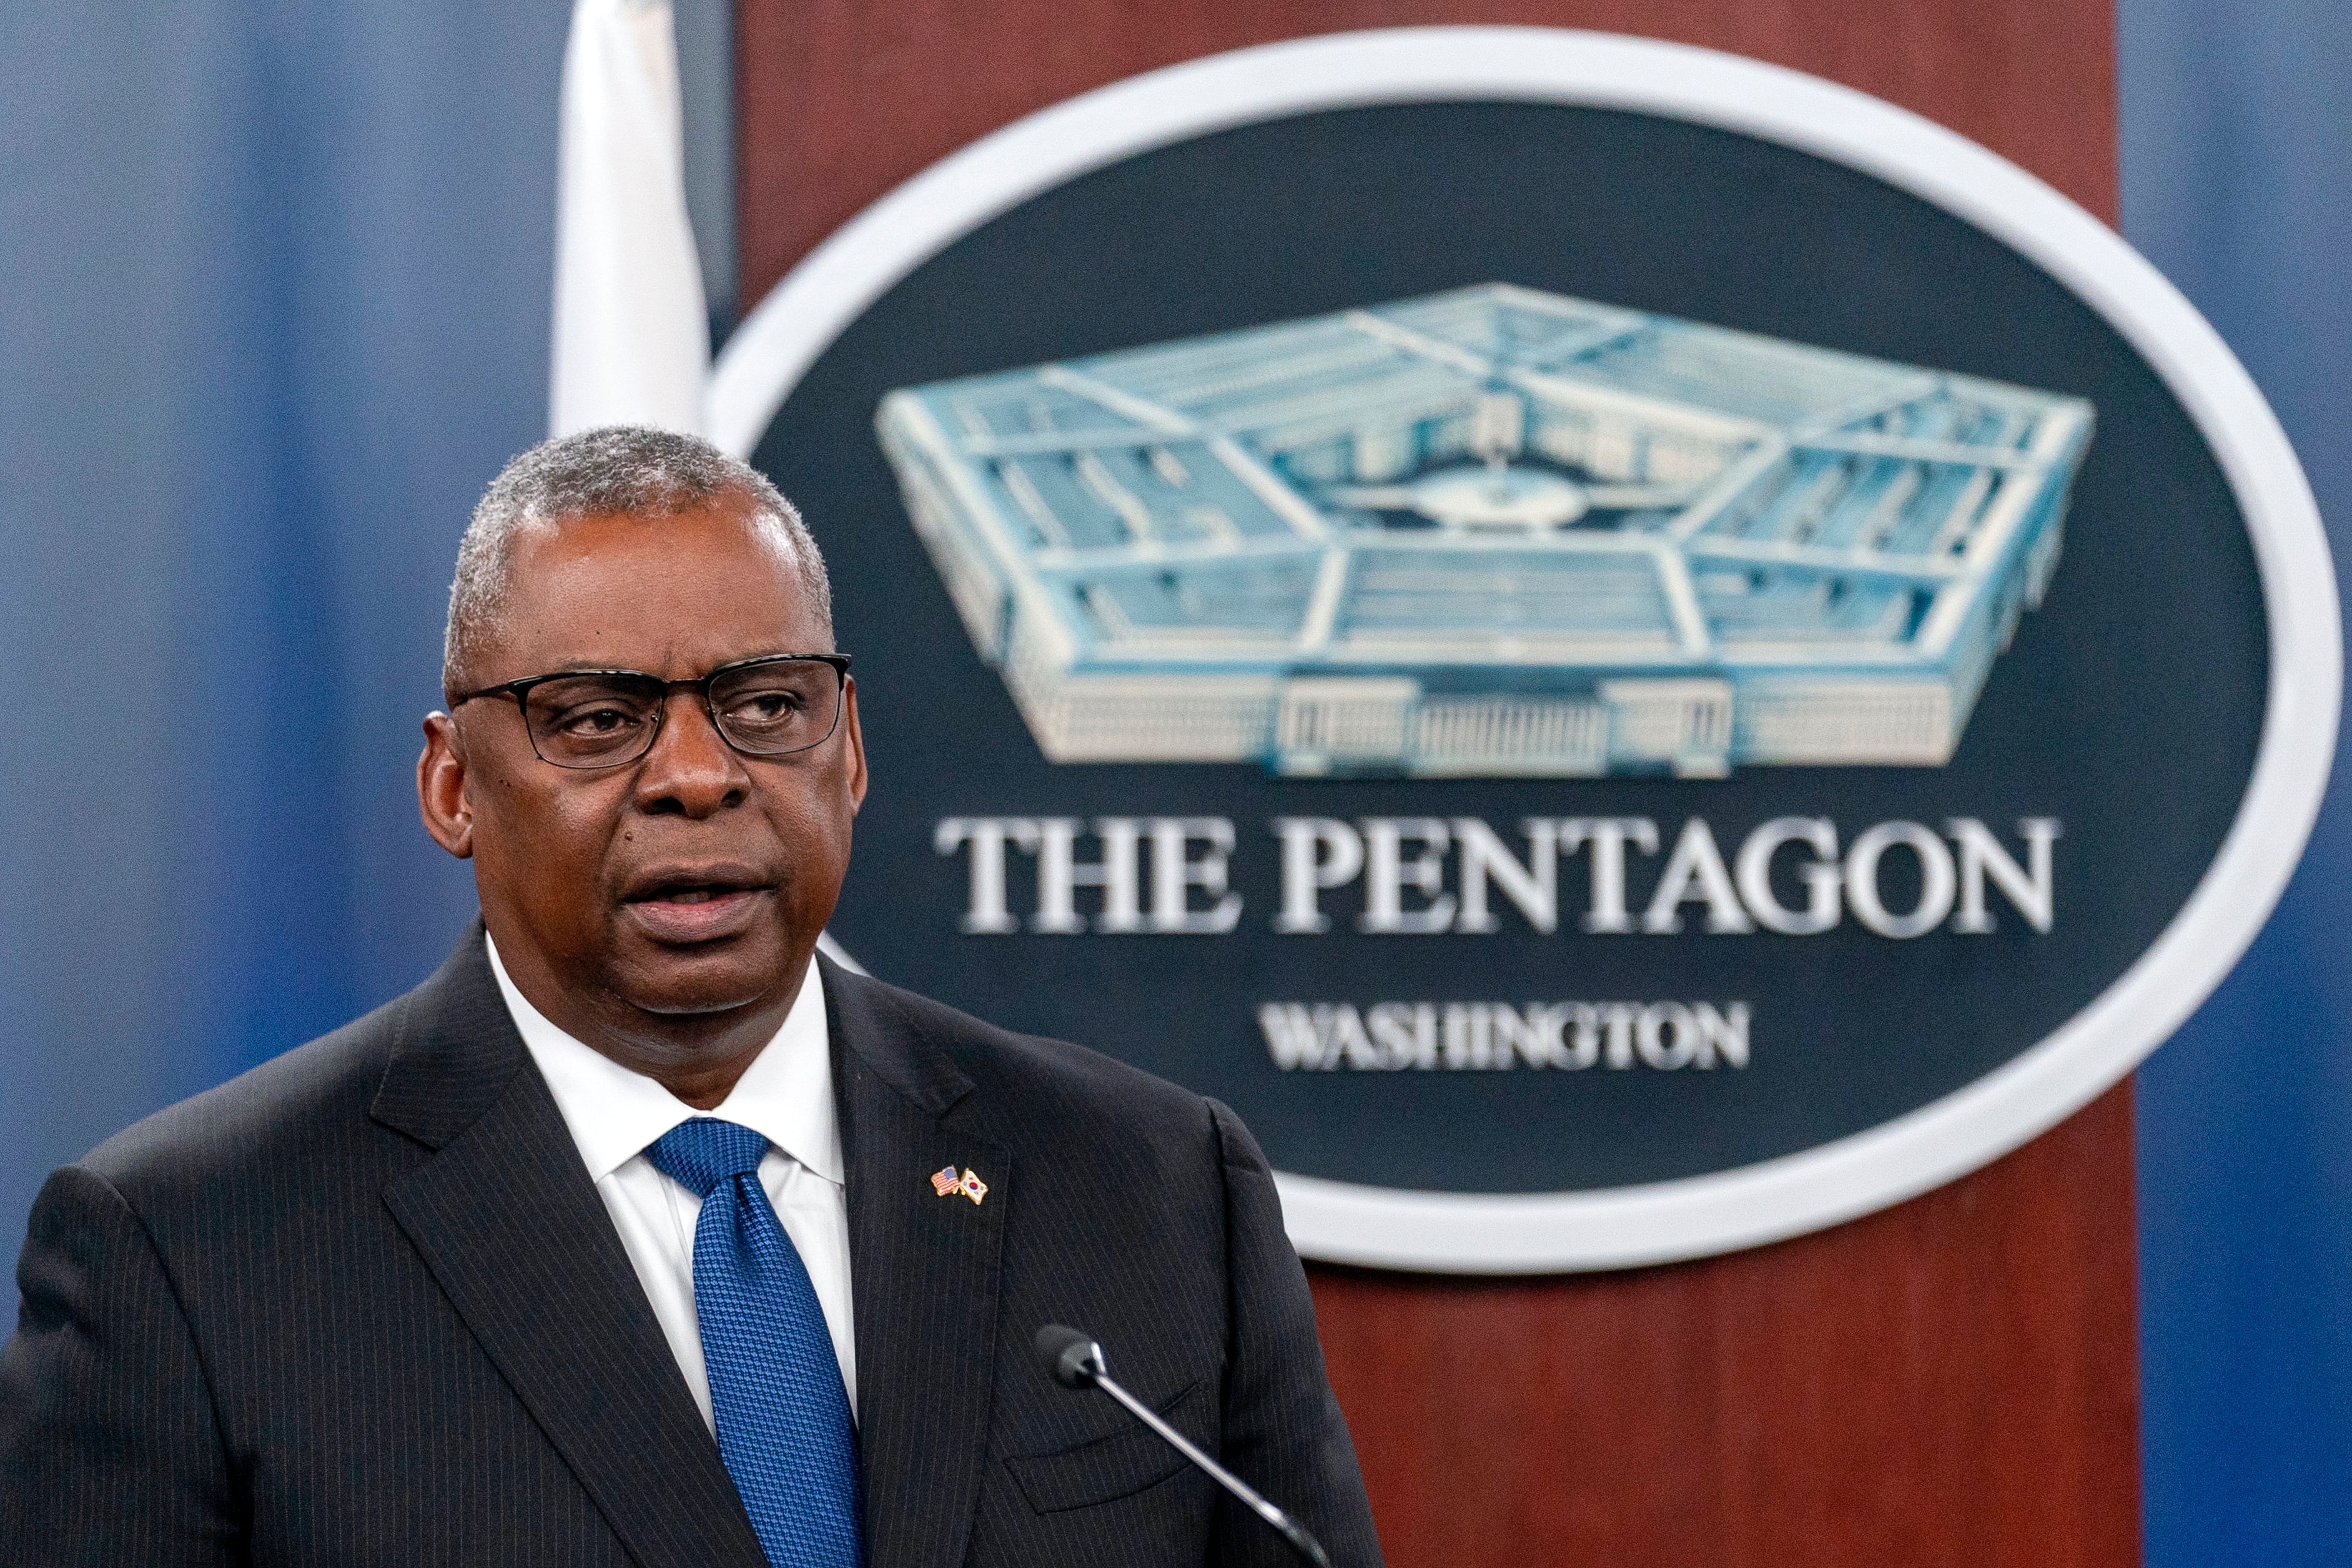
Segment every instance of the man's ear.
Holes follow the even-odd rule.
[[[850,771],[847,781],[854,816],[866,794],[868,782],[866,758],[859,725],[855,678],[847,676],[845,680],[843,721],[846,731],[845,747]]]
[[[417,788],[421,819],[428,832],[442,848],[459,859],[472,858],[473,819],[467,787],[467,768],[462,737],[452,716],[436,710],[422,721],[425,743],[417,766]]]

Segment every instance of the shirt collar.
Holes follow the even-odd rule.
[[[593,1181],[601,1181],[677,1125],[698,1115],[709,1115],[748,1126],[814,1174],[840,1186],[845,1180],[831,1080],[829,1038],[822,979],[814,961],[782,1025],[719,1107],[706,1113],[688,1106],[649,1076],[633,1071],[576,1040],[546,1018],[514,985],[487,932],[486,947],[499,991],[576,1144]]]

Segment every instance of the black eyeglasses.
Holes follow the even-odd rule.
[[[839,723],[851,657],[837,653],[784,653],[751,658],[721,666],[698,678],[674,681],[630,669],[562,671],[528,677],[452,696],[451,706],[502,694],[514,697],[535,753],[550,764],[571,768],[602,768],[631,763],[648,754],[657,736],[672,690],[697,690],[715,729],[730,747],[750,756],[776,757],[811,749],[830,738]]]

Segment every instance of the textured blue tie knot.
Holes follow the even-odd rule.
[[[770,1145],[768,1139],[751,1129],[717,1118],[698,1117],[680,1124],[652,1145],[647,1155],[656,1168],[704,1199],[723,1181],[739,1175],[755,1175]]]

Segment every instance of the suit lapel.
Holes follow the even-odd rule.
[[[869,1568],[949,1568],[963,1559],[987,1458],[998,1331],[1002,1238],[1014,1174],[1009,1153],[1000,1145],[950,1125],[944,1118],[972,1085],[886,988],[823,961],[845,1168]],[[950,1166],[976,1174],[988,1188],[982,1202],[936,1191],[930,1176]]]
[[[562,1119],[499,997],[477,925],[440,973],[412,998],[373,1108],[376,1117],[438,1152],[386,1188],[385,1200],[469,1330],[562,1455],[632,1555],[646,1568],[765,1567],[757,1539]]]

